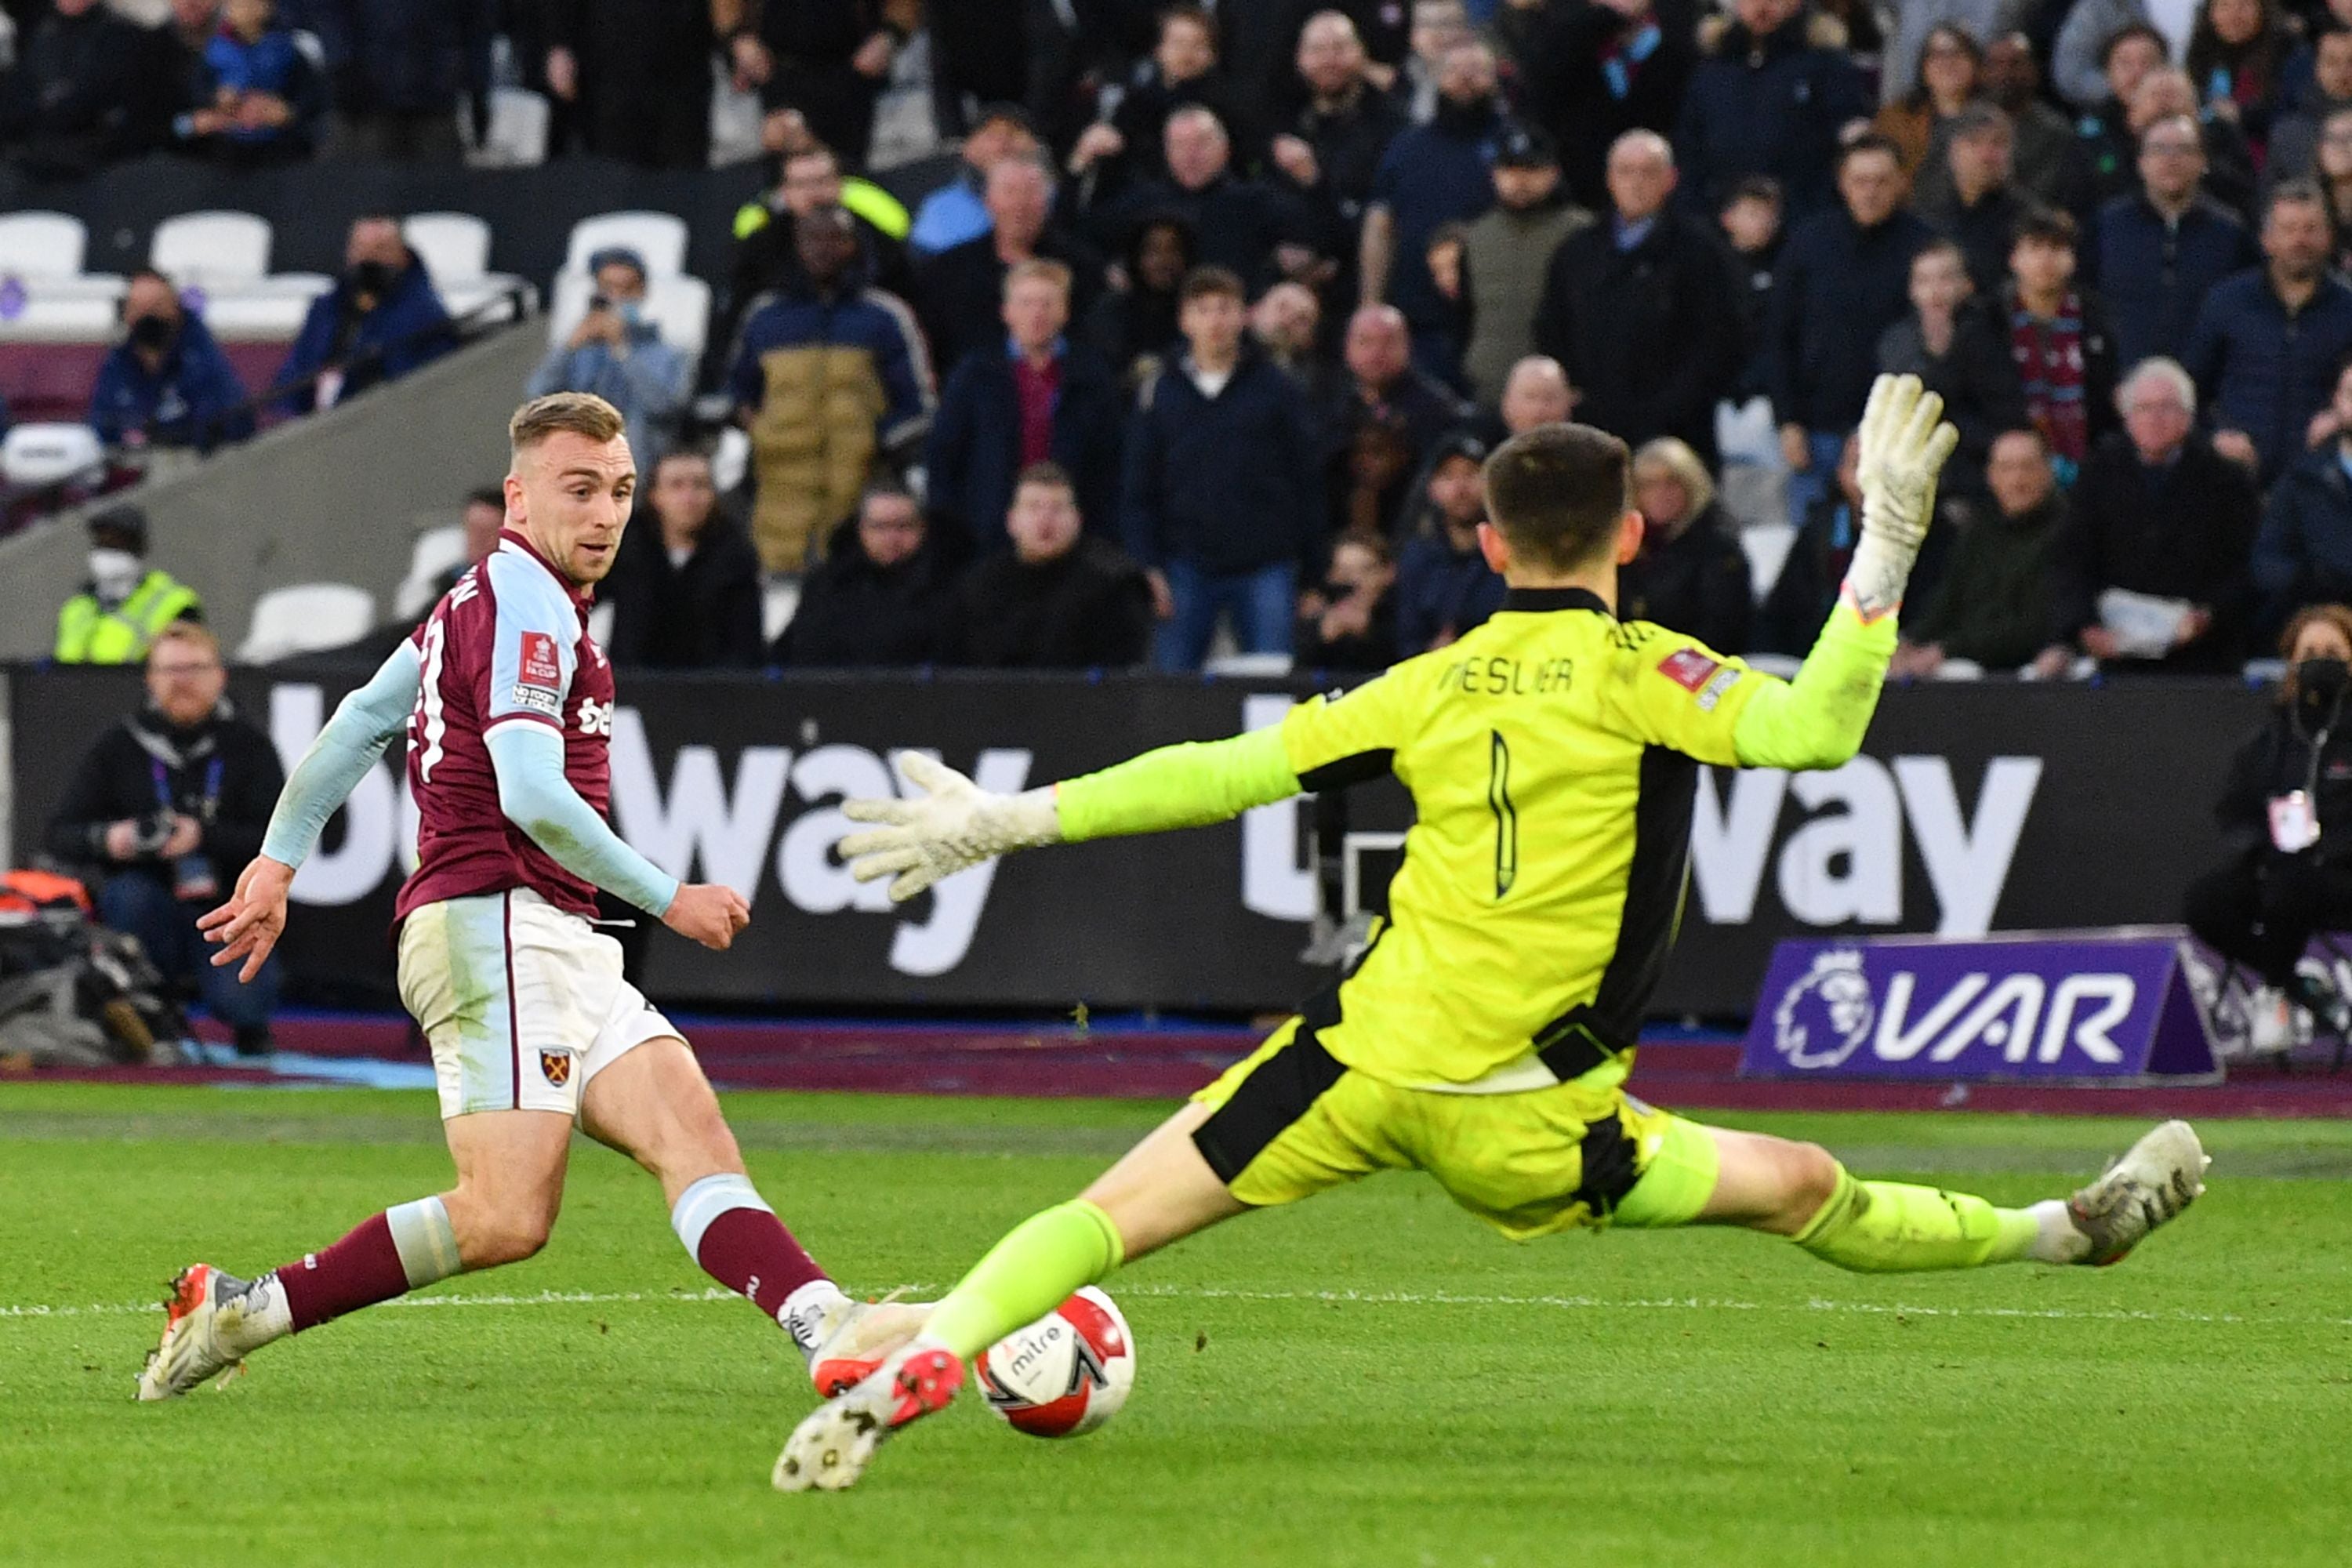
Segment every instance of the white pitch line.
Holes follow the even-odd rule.
[[[1843,1301],[1823,1298],[1772,1302],[1696,1297],[1609,1298],[1577,1295],[1521,1295],[1339,1290],[1258,1291],[1219,1288],[1127,1284],[1118,1292],[1129,1298],[1274,1302],[1313,1302],[1363,1306],[1525,1308],[1575,1311],[1726,1311],[1936,1318],[2247,1325],[2298,1325],[2352,1326],[2352,1316],[2273,1316],[2163,1310],[1940,1306]],[[551,1290],[526,1294],[403,1297],[381,1305],[406,1309],[462,1309],[619,1304],[698,1304],[740,1300],[735,1292],[710,1287],[699,1292],[602,1292]],[[73,1305],[0,1305],[0,1320],[50,1319],[147,1314],[161,1310],[154,1302]],[[902,1291],[921,1292],[935,1288],[928,1282],[900,1287]]]

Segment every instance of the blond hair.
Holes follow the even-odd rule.
[[[150,657],[166,642],[184,642],[202,647],[215,662],[222,658],[221,646],[216,636],[201,623],[179,618],[168,624],[154,635],[149,648]]]
[[[624,416],[611,403],[591,393],[557,392],[532,399],[521,405],[510,418],[509,428],[511,455],[516,458],[558,434],[572,433],[601,444],[619,437],[626,427]]]
[[[1690,515],[1695,518],[1714,501],[1717,490],[1705,465],[1691,447],[1678,437],[1665,437],[1648,441],[1634,454],[1632,466],[1636,483],[1644,472],[1664,472],[1684,489],[1688,499]]]
[[[1072,289],[1074,275],[1071,268],[1063,263],[1047,258],[1033,258],[1014,264],[1007,270],[1003,285],[1003,295],[1009,300],[1015,284],[1028,280],[1039,280],[1057,288],[1066,302]]]

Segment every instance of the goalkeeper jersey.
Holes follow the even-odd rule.
[[[1276,730],[1202,746],[1170,748],[1059,787],[1062,825],[1068,838],[1214,820],[1298,789],[1325,790],[1391,772],[1412,792],[1418,813],[1389,894],[1390,918],[1353,973],[1307,1012],[1322,1044],[1343,1065],[1394,1084],[1436,1087],[1484,1084],[1566,1038],[1580,1041],[1590,1058],[1558,1075],[1619,1082],[1676,929],[1685,880],[1697,768],[1703,764],[1843,763],[1859,742],[1895,638],[1892,616],[1866,625],[1843,605],[1794,686],[1649,623],[1616,621],[1603,599],[1583,589],[1512,589],[1497,615],[1449,647],[1406,660],[1345,696],[1297,705]]]

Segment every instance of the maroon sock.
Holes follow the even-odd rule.
[[[789,1296],[803,1285],[828,1278],[774,1215],[763,1208],[734,1207],[719,1214],[704,1229],[694,1255],[700,1267],[722,1284],[751,1299],[766,1315],[784,1328],[780,1315]]]
[[[411,1288],[386,1216],[379,1212],[324,1250],[279,1268],[275,1273],[285,1292],[294,1331],[299,1332],[353,1310],[403,1295]]]

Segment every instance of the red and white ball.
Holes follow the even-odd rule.
[[[984,1351],[974,1363],[975,1378],[991,1409],[1019,1431],[1041,1437],[1076,1437],[1101,1427],[1122,1407],[1131,1389],[1135,1373],[1135,1350],[1128,1323],[1111,1299],[1098,1289],[1087,1286],[1067,1299],[1054,1313],[1003,1338]]]

